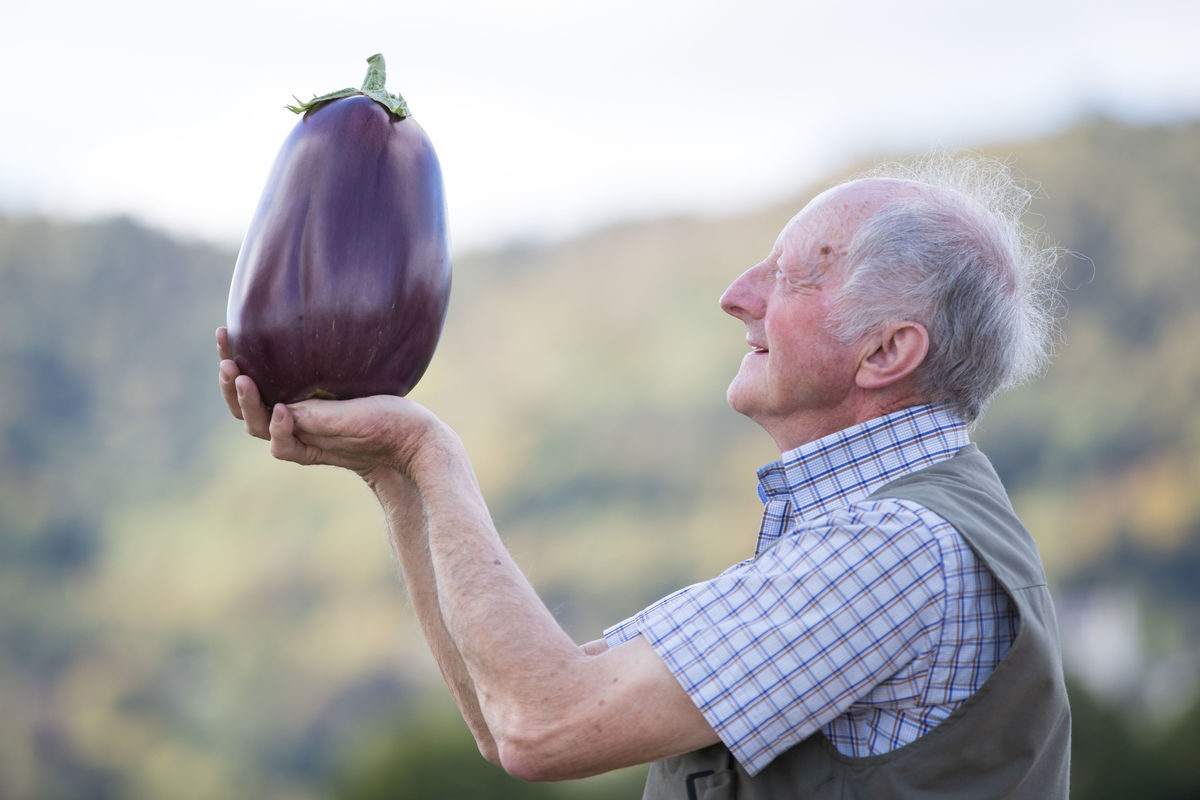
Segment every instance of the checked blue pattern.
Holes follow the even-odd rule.
[[[743,767],[754,775],[781,753],[819,730],[846,756],[868,756],[888,752],[926,734],[983,684],[1010,646],[1016,631],[1016,616],[1006,596],[955,529],[935,513],[909,500],[865,500],[874,490],[897,478],[950,457],[969,442],[965,425],[944,407],[927,405],[907,409],[836,433],[788,452],[759,471],[759,495],[765,506],[754,557],[707,581],[681,589],[604,632],[610,647],[640,635],[648,640]]]

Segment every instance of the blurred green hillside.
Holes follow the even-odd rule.
[[[84,224],[0,217],[0,738],[0,798],[639,797],[641,769],[567,785],[521,785],[480,760],[453,712],[404,599],[373,498],[351,475],[275,462],[227,416],[216,389],[215,326],[222,324],[234,251],[171,238],[126,219]],[[1069,320],[1059,356],[1046,377],[996,401],[977,431],[1042,548],[1056,590],[1076,702],[1075,798],[1128,796],[1191,797],[1200,785],[1194,753],[1200,750],[1200,417],[1194,410],[1200,391],[1200,235],[1200,123],[1134,129],[1098,118],[1039,142],[985,147],[1043,187],[1035,206],[1050,237],[1075,253],[1064,261]],[[735,217],[634,222],[568,241],[458,255],[450,315],[436,359],[414,395],[457,428],[471,451],[502,534],[566,629],[581,641],[682,584],[704,578],[747,554],[758,524],[754,469],[774,457],[768,437],[725,407],[724,389],[745,349],[743,327],[716,306],[723,287],[768,251],[778,231],[819,186],[799,190],[794,201]]]

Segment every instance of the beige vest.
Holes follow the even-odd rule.
[[[1010,597],[1020,618],[1018,633],[1009,652],[983,686],[934,729],[914,742],[883,755],[856,759],[840,754],[820,731],[776,758],[752,778],[721,744],[651,765],[643,799],[710,800],[788,798],[856,800],[915,798],[1066,800],[1069,792],[1070,715],[1063,677],[1057,624],[1040,558],[1031,536],[1020,523],[990,462],[974,445],[968,445],[952,458],[892,482],[873,493],[872,498],[902,498],[916,501],[942,516],[960,532]]]

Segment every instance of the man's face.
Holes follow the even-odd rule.
[[[854,388],[859,356],[857,347],[840,343],[829,330],[831,308],[841,284],[845,254],[855,227],[869,206],[849,187],[839,187],[816,198],[785,226],[769,256],[735,280],[720,299],[723,310],[745,323],[748,352],[726,394],[731,407],[762,425],[785,450],[845,427],[848,399]]]

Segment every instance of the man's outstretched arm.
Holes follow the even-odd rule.
[[[246,402],[253,383],[244,378],[238,414],[255,435],[265,431],[275,457],[303,464],[333,464],[355,470],[368,481],[384,505],[418,616],[453,694],[482,751],[519,777],[538,780],[579,777],[679,754],[717,742],[717,736],[656,653],[641,637],[609,650],[598,642],[578,648],[553,618],[499,540],[461,440],[423,407],[403,398],[381,397],[342,402],[312,401],[268,410]],[[222,365],[222,382],[236,367]],[[422,524],[417,524],[413,505],[420,506]]]
[[[491,762],[499,764],[498,751],[480,710],[475,690],[466,667],[445,626],[438,602],[434,573],[425,530],[425,513],[416,486],[393,469],[377,469],[360,473],[375,494],[384,511],[390,538],[409,597],[425,638],[448,688],[477,743],[482,755]],[[225,329],[217,330],[218,352],[221,359],[219,370],[219,385],[228,408],[235,417],[244,421],[247,432],[259,438],[271,440],[271,412],[262,404],[255,383],[246,376],[241,376],[231,354]]]

